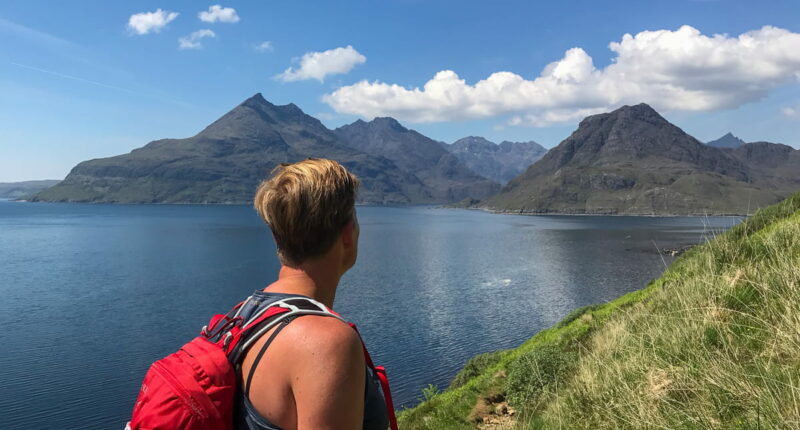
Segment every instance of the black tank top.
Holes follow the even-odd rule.
[[[385,430],[390,426],[385,402],[379,380],[367,366],[366,375],[363,428],[365,430]],[[236,430],[282,430],[281,428],[273,424],[265,417],[258,413],[244,392],[240,390],[237,394],[236,423]],[[308,298],[303,296],[278,293],[269,293],[259,290],[254,293],[250,300],[242,309],[239,314],[246,320],[257,311],[268,307],[276,301],[292,297],[299,297]]]

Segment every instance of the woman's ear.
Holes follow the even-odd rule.
[[[353,220],[350,220],[342,229],[341,236],[343,245],[347,248],[354,246],[355,236],[354,234],[355,224]]]

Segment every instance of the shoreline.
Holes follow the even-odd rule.
[[[632,217],[655,218],[686,217],[692,217],[696,218],[707,217],[747,218],[754,214],[718,213],[672,214],[613,213],[560,212],[531,212],[505,211],[475,207],[460,207],[437,203],[431,204],[390,204],[368,203],[356,203],[356,207],[380,207],[403,208],[418,208],[422,207],[436,209],[450,209],[478,211],[499,215],[534,216],[575,216],[598,217],[604,216],[613,217]],[[251,206],[253,203],[245,203],[233,202],[229,203],[175,202],[102,202],[50,201],[2,198],[0,201],[22,203],[67,204],[106,205],[123,205],[162,206],[168,205],[183,206]]]
[[[536,212],[508,211],[496,210],[488,208],[478,207],[469,207],[441,206],[441,208],[480,211],[493,214],[502,215],[531,216],[584,216],[591,217],[598,216],[621,217],[643,217],[656,218],[679,217],[718,217],[747,218],[754,214],[745,214],[725,213],[719,214],[713,213],[697,214],[653,214],[631,213],[598,213],[576,212]]]

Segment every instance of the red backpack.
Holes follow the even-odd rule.
[[[185,345],[178,351],[152,364],[145,376],[130,420],[125,430],[170,430],[175,429],[198,430],[234,430],[233,414],[238,383],[237,367],[250,345],[262,335],[287,318],[299,315],[322,315],[335,317],[343,321],[340,316],[317,301],[305,298],[291,298],[278,301],[245,322],[238,313],[248,300],[237,305],[227,314],[218,314],[201,330],[201,334]],[[365,361],[379,378],[387,406],[391,430],[398,430],[387,377],[383,367],[374,365],[364,346]],[[357,331],[355,324],[347,323]]]

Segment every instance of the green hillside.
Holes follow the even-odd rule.
[[[544,330],[515,349],[473,357],[444,393],[425,390],[427,401],[400,414],[401,429],[533,428],[594,429],[640,428],[669,429],[742,428],[800,428],[800,193],[780,203],[757,212],[754,216],[709,243],[690,250],[669,267],[665,274],[644,288],[606,304],[578,309],[553,328]]]

